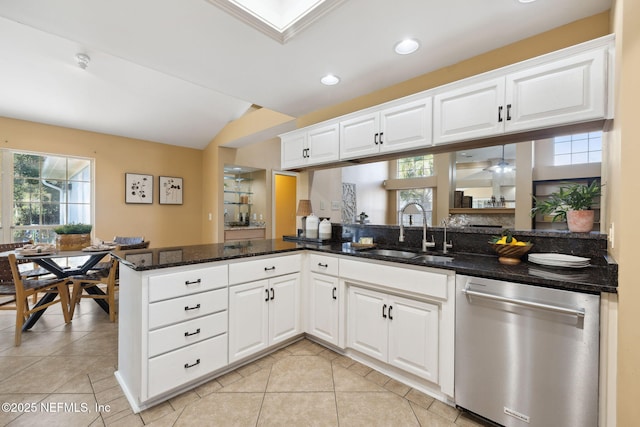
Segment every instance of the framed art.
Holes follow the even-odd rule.
[[[159,176],[159,204],[172,204],[179,205],[183,204],[183,179],[179,177],[175,177]]]
[[[153,204],[153,175],[126,173],[125,176],[125,203],[144,204]]]

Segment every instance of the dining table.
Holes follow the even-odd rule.
[[[103,258],[110,253],[111,249],[101,249],[99,250],[54,251],[39,253],[33,253],[25,254],[20,251],[11,251],[0,253],[0,256],[5,256],[10,253],[14,253],[17,260],[27,260],[35,263],[45,269],[58,278],[67,278],[80,275],[86,275]],[[75,258],[78,257],[86,257],[83,263],[74,267],[70,267],[62,265],[56,261],[56,259]],[[42,315],[45,310],[34,312],[24,324],[22,330],[25,331],[33,327]],[[54,293],[47,293],[36,303],[36,307],[46,304],[54,300],[57,295]],[[93,299],[106,313],[109,313],[109,305],[105,299]],[[85,289],[88,293],[98,295],[105,293],[96,286]]]

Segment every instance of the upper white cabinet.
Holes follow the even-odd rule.
[[[483,79],[474,79],[469,83],[454,84],[452,89],[434,95],[434,143],[439,144],[463,141],[503,134],[539,129],[605,118],[606,114],[607,72],[607,48],[598,48],[570,56],[523,68],[505,75]]]
[[[340,159],[344,160],[370,156],[383,153],[407,150],[430,146],[432,142],[431,118],[432,114],[432,97],[425,97],[414,101],[404,102],[380,110],[358,115],[340,122]]]
[[[332,162],[339,160],[339,138],[338,123],[317,127],[291,132],[281,136],[281,165],[283,169],[288,169],[314,165]]]

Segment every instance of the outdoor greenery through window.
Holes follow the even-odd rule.
[[[433,155],[418,156],[403,158],[397,160],[397,179],[422,178],[433,175]],[[417,188],[404,189],[397,192],[397,206],[399,215],[403,207],[412,202],[420,204],[425,210],[426,219],[428,225],[432,225],[433,197],[433,192],[431,188],[423,187]],[[423,219],[422,214],[405,214],[400,220],[405,226],[414,225],[423,225]]]
[[[89,159],[29,153],[12,152],[4,151],[3,156],[3,168],[5,172],[2,184],[3,190],[3,207],[6,203],[11,206],[10,212],[3,209],[3,216],[10,215],[11,221],[3,218],[2,225],[11,223],[12,227],[10,231],[3,228],[3,241],[19,241],[31,239],[36,242],[45,243],[54,243],[55,237],[53,230],[57,225],[76,223],[92,223],[92,172],[93,162]],[[7,178],[13,176],[12,180]]]
[[[602,160],[602,131],[593,132],[562,136],[554,138],[554,166],[570,165],[590,163],[600,163]]]

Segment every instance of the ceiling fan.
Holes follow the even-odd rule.
[[[488,167],[483,170],[495,173],[506,173],[511,172],[515,170],[515,166],[511,165],[510,163],[506,162],[504,157],[505,147],[506,146],[502,145],[502,155],[501,159],[498,163]]]

